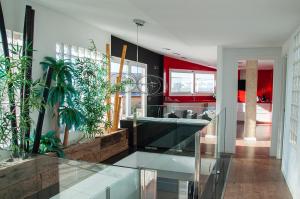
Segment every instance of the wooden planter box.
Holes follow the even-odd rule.
[[[97,137],[95,139],[82,143],[75,144],[69,146],[64,149],[65,156],[67,159],[87,161],[88,162],[98,163],[108,159],[113,156],[118,154],[123,151],[128,149],[128,134],[127,129],[119,129],[118,131],[108,134]]]
[[[0,199],[20,198],[24,198],[28,197],[39,196],[44,198],[48,198],[55,194],[59,193],[59,178],[58,159],[45,156],[37,156],[35,157],[19,161],[6,166],[1,165],[0,170]]]

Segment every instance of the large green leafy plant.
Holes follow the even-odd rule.
[[[85,118],[84,122],[79,129],[84,132],[86,136],[92,138],[98,134],[102,134],[105,130],[111,126],[111,123],[107,121],[106,115],[107,111],[111,109],[111,105],[106,103],[107,96],[110,96],[118,91],[124,91],[126,86],[128,83],[128,79],[123,79],[120,84],[111,83],[107,79],[107,69],[106,56],[102,54],[102,58],[97,57],[99,54],[97,48],[92,40],[90,49],[91,53],[91,57],[79,58],[76,60],[75,67],[75,86],[78,94],[75,99],[77,104],[79,105]]]
[[[106,120],[105,115],[110,106],[105,104],[105,101],[107,94],[108,83],[105,78],[106,74],[106,70],[102,67],[101,63],[93,59],[89,58],[79,58],[76,62],[76,70],[75,74],[76,78],[76,87],[79,91],[76,99],[82,110],[85,117],[85,121],[79,129],[84,132],[87,137],[93,137],[97,134],[102,134],[103,128],[109,125]]]
[[[66,147],[68,144],[69,130],[73,127],[78,128],[84,120],[84,117],[80,111],[80,106],[75,104],[76,101],[75,98],[78,94],[73,85],[74,83],[74,67],[73,63],[68,60],[61,59],[57,60],[51,57],[45,57],[43,62],[41,64],[44,70],[47,71],[49,67],[52,67],[53,71],[52,79],[54,80],[54,84],[50,88],[48,99],[48,103],[53,110],[53,119],[56,126],[54,130],[56,133],[56,137],[60,138],[59,127],[63,125],[65,129],[64,134],[64,139],[63,143]]]

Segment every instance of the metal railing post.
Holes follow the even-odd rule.
[[[200,181],[201,171],[201,149],[200,136],[200,132],[198,131],[195,135],[195,164],[194,181],[194,199],[198,199],[201,195]]]
[[[106,190],[106,199],[110,199],[110,187],[107,187]]]
[[[140,169],[140,199],[156,199],[157,197],[157,171],[155,170],[144,169]]]

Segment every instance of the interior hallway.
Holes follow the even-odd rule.
[[[292,197],[281,171],[281,160],[272,159],[267,157],[267,153],[265,156],[258,155],[257,157],[254,153],[251,159],[249,156],[244,156],[238,155],[234,157],[231,161],[227,184],[225,190],[224,199],[268,199],[270,198],[275,199],[292,199]]]
[[[244,138],[245,133],[244,132],[244,122],[238,120],[237,124],[237,128],[236,147],[236,152],[235,157],[244,158],[268,158],[269,156],[269,151],[271,146],[272,124],[273,123],[267,123],[257,122],[256,127],[256,131],[255,138],[256,136],[256,141],[246,141]]]

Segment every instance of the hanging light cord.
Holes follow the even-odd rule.
[[[136,71],[137,69],[136,73],[138,73],[138,69],[139,59],[139,26],[137,23],[137,55],[136,59],[137,63],[137,68]]]

